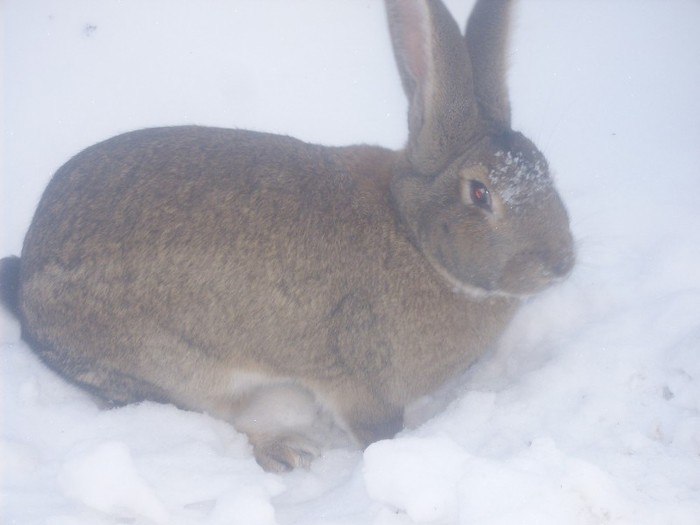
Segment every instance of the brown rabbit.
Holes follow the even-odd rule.
[[[62,166],[47,187],[27,235],[21,258],[4,258],[2,265],[3,297],[21,319],[24,338],[50,367],[113,405],[150,399],[210,413],[229,421],[249,436],[257,459],[266,469],[279,470],[306,464],[324,448],[348,442],[363,446],[401,430],[405,405],[463,371],[498,339],[524,298],[567,276],[575,259],[566,211],[550,179],[545,158],[527,138],[511,130],[504,61],[510,4],[509,0],[479,0],[471,16],[465,38],[440,0],[386,0],[389,28],[402,82],[409,101],[409,140],[405,149],[397,152],[373,146],[322,147],[288,137],[247,131],[190,126],[137,130],[89,147]]]

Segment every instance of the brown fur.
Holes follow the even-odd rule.
[[[445,7],[437,1],[387,0],[388,16],[397,60],[409,101],[410,144],[401,153],[368,146],[333,148],[307,144],[292,138],[246,131],[198,127],[171,127],[130,132],[90,147],[62,166],[47,188],[25,240],[20,267],[19,311],[25,337],[49,366],[115,404],[154,399],[216,414],[248,433],[260,463],[270,470],[304,465],[332,440],[322,432],[346,435],[362,446],[400,431],[404,406],[462,371],[497,340],[524,297],[567,275],[574,261],[567,215],[548,177],[544,158],[528,140],[509,129],[507,99],[478,101],[494,82],[503,83],[502,60],[492,66],[471,48],[492,58],[505,55],[506,3],[482,0],[474,10],[495,29],[482,30],[481,18],[468,24],[481,30],[478,37],[467,37],[471,52]],[[283,425],[275,413],[263,425],[264,413],[279,402],[312,414],[308,423]],[[490,210],[469,200],[474,181],[485,183],[492,196]]]

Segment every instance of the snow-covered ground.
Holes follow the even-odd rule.
[[[91,399],[49,372],[19,339],[19,326],[4,312],[0,313],[2,401],[0,521],[4,524],[243,524],[247,525],[564,524],[700,524],[700,171],[697,160],[700,142],[700,3],[696,0],[521,0],[512,45],[511,87],[515,126],[537,141],[555,170],[578,243],[578,266],[568,282],[527,303],[500,345],[456,383],[415,409],[416,422],[436,409],[438,414],[395,438],[372,445],[365,452],[333,450],[310,469],[277,476],[263,472],[255,462],[244,435],[212,417],[151,403],[100,412]],[[121,131],[156,125],[193,123],[274,131],[328,144],[367,142],[400,148],[405,138],[405,103],[389,48],[382,9],[378,0],[5,0],[0,5],[3,21],[2,255],[17,254],[40,194],[53,172],[78,150]],[[450,9],[463,22],[472,4],[469,0],[449,0]]]

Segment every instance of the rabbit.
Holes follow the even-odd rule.
[[[166,127],[131,131],[87,148],[60,168],[47,186],[24,241],[21,256],[1,260],[2,299],[20,320],[23,338],[50,368],[114,407],[149,400],[205,412],[229,422],[248,436],[256,461],[270,472],[305,467],[331,446],[363,447],[401,432],[405,407],[465,371],[479,356],[494,346],[524,300],[567,277],[575,262],[575,252],[567,212],[551,178],[545,157],[528,138],[511,129],[505,65],[511,1],[479,0],[470,14],[465,37],[441,0],[385,0],[389,34],[408,105],[408,141],[400,152],[369,145],[334,147],[309,144],[290,137],[243,130],[193,126]]]

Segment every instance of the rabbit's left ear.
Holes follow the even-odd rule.
[[[506,79],[507,73],[507,51],[512,1],[508,0],[479,0],[473,9],[468,21],[465,38],[472,66],[476,99],[478,103],[481,117],[496,127],[495,131],[510,130],[511,112]]]
[[[388,21],[395,56],[399,69],[404,90],[409,100],[409,139],[407,147],[408,159],[418,172],[427,175],[434,175],[462,153],[478,129],[478,111],[474,90],[471,65],[465,41],[457,24],[440,0],[386,0]]]

